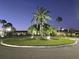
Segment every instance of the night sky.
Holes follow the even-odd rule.
[[[57,27],[58,26],[65,28],[70,28],[79,29],[79,1],[77,0],[0,0],[0,19],[4,19],[8,21],[6,22],[11,22],[16,29],[19,30],[27,30],[30,25],[31,27],[31,21],[33,17],[33,14],[34,10],[38,9],[37,8],[37,7],[42,6],[46,8],[50,11],[50,14],[52,17],[51,21],[49,21],[50,25]],[[63,19],[62,23],[59,24],[56,20],[56,18],[59,16],[63,18]],[[0,24],[0,30],[2,25],[3,24]]]

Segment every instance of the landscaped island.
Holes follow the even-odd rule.
[[[1,37],[6,39],[2,40],[4,42],[2,43],[8,44],[22,46],[54,46],[65,45],[72,44],[76,41],[72,40],[71,40],[67,38],[64,37],[66,37],[67,34],[65,31],[64,34],[66,34],[66,35],[61,35],[63,34],[63,30],[61,33],[60,30],[61,29],[64,30],[60,27],[57,27],[60,29],[55,29],[57,28],[55,27],[50,24],[49,24],[51,19],[52,19],[49,13],[50,13],[48,9],[43,7],[41,7],[37,8],[38,9],[34,12],[33,19],[31,21],[31,26],[28,27],[27,31],[20,31],[22,32],[16,31],[16,30],[12,25],[11,23],[6,23],[6,21],[5,20],[1,20],[1,24],[2,22],[3,24],[2,28],[3,26],[3,31],[0,33],[2,33]],[[63,17],[57,17],[56,22],[57,20],[60,24],[61,23],[63,19],[61,18]],[[73,31],[71,33],[69,30],[68,33],[69,35],[69,31],[71,34]],[[53,38],[54,37],[56,38]]]
[[[74,40],[64,39],[57,38],[49,40],[44,40],[38,39],[40,40],[30,39],[25,39],[27,38],[23,39],[22,38],[20,39],[16,39],[18,38],[10,39],[12,38],[5,40],[3,40],[4,43],[13,45],[26,46],[55,46],[64,45],[71,44],[75,42]]]

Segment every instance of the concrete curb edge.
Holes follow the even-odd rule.
[[[76,43],[64,45],[54,46],[22,46],[12,45],[4,43],[3,42],[2,40],[0,43],[0,44],[4,46],[11,47],[24,48],[50,48],[57,47],[61,47],[72,46],[76,45],[78,43],[76,39],[75,42]]]

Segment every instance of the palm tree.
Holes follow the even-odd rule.
[[[38,8],[34,15],[34,16],[32,20],[32,23],[34,21],[36,25],[37,23],[37,29],[39,24],[40,26],[39,30],[40,32],[41,37],[43,34],[42,32],[44,23],[48,23],[46,22],[52,18],[48,15],[49,11],[45,8],[43,7],[39,7],[41,8]]]
[[[7,27],[11,27],[14,26],[10,23],[7,23],[3,26]]]
[[[12,31],[12,29],[13,25],[11,23],[7,23],[4,25],[5,31]]]
[[[14,27],[12,27],[12,32],[16,31],[16,28]]]
[[[3,25],[3,26],[8,22],[5,20],[1,20],[1,22]]]
[[[3,23],[2,28],[4,28],[4,25],[8,22],[5,20],[0,19],[0,22],[2,25]]]
[[[13,27],[12,23],[7,23],[4,25],[5,31],[7,36],[11,36],[13,34],[11,33],[17,30]]]
[[[5,31],[5,24],[8,22],[5,20],[1,20],[0,23],[4,24],[2,26],[4,33]]]
[[[2,35],[4,38],[5,34],[5,30],[4,25],[8,22],[5,20],[0,19],[0,23],[4,24],[2,25],[3,31],[3,35]]]
[[[58,16],[56,20],[59,24],[60,23],[63,21],[62,17]],[[60,26],[59,28],[61,28]]]

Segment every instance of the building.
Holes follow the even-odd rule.
[[[79,30],[74,29],[70,28],[71,29],[62,29],[58,30],[58,35],[67,36],[77,36],[78,35],[79,37]]]

